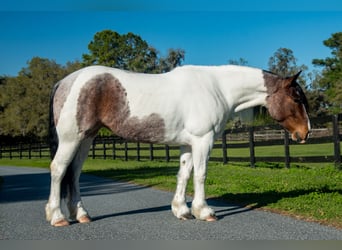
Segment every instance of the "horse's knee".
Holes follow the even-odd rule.
[[[50,165],[50,169],[51,181],[53,183],[55,182],[60,185],[60,183],[62,180],[65,174],[66,170],[68,166],[64,164],[60,164],[56,162],[53,160]]]

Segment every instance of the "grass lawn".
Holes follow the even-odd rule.
[[[290,157],[311,156],[332,156],[334,151],[333,144],[331,143],[313,144],[308,143],[304,144],[291,144],[289,150],[290,148]],[[280,156],[285,156],[285,150],[283,145],[276,145],[272,146],[255,146],[255,157]],[[248,147],[242,148],[230,148],[228,147],[227,151],[228,157],[249,157],[250,152]],[[218,157],[222,157],[222,149],[214,149],[211,155]],[[342,141],[341,143],[341,149],[342,147]]]
[[[279,167],[279,164],[265,163],[257,163],[255,168],[251,168],[246,164],[230,164],[226,165],[210,162],[209,165],[206,186],[207,197],[213,197],[250,207],[269,210],[303,219],[331,225],[342,228],[342,171],[336,170],[332,164],[305,164],[287,169]],[[87,159],[82,172],[115,179],[119,179],[174,192],[176,183],[176,176],[178,169],[178,162],[138,161],[104,160],[97,160]],[[49,159],[25,160],[18,160],[0,159],[0,165],[49,167]],[[192,179],[188,188],[188,194],[193,194]]]

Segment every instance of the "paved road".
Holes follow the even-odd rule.
[[[84,202],[94,221],[89,224],[72,223],[69,227],[55,228],[45,221],[44,207],[48,197],[50,177],[48,171],[44,169],[20,167],[0,167],[0,175],[5,179],[0,192],[0,239],[150,239],[337,239],[342,240],[342,230],[303,221],[267,212],[252,210],[213,200],[208,202],[216,210],[219,220],[211,223],[196,220],[182,221],[175,218],[170,210],[170,204],[172,197],[171,193],[88,175],[81,175],[81,191]]]

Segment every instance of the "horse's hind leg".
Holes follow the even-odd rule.
[[[180,167],[177,178],[177,186],[175,194],[172,203],[171,208],[172,206],[172,211],[177,218],[185,220],[193,218],[191,214],[190,210],[186,203],[186,190],[187,184],[191,174],[193,167],[193,163],[191,150],[191,146],[182,146],[181,148]]]
[[[94,138],[89,138],[82,141],[70,167],[71,167],[71,179],[72,181],[69,186],[68,194],[67,198],[68,200],[67,204],[70,214],[70,219],[75,219],[82,223],[86,223],[91,221],[90,217],[82,202],[80,193],[79,180],[83,164],[88,155],[89,149]]]
[[[50,167],[51,173],[51,184],[49,200],[45,207],[46,215],[47,220],[54,226],[64,226],[69,225],[69,223],[64,215],[61,210],[61,187],[62,181],[66,173],[67,169],[72,161],[76,152],[77,152],[79,145],[79,141],[76,140],[72,141],[61,141],[59,142],[59,146],[55,156],[51,163]]]

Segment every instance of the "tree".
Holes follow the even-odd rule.
[[[237,59],[230,59],[228,60],[228,64],[235,65],[246,66],[248,65],[248,61],[245,59],[240,57],[240,58],[236,60]]]
[[[268,65],[268,70],[283,77],[286,77],[291,76],[296,74],[300,71],[303,71],[298,79],[299,84],[303,87],[305,88],[306,86],[306,77],[305,71],[307,71],[308,67],[304,65],[297,65],[297,59],[294,55],[293,51],[291,49],[285,48],[280,48],[269,58]]]
[[[338,32],[331,35],[331,37],[323,41],[323,44],[331,49],[331,56],[324,59],[315,59],[311,62],[316,66],[323,67],[322,73],[318,81],[318,87],[324,95],[328,101],[328,109],[330,113],[340,113],[342,109],[342,32]]]
[[[313,117],[317,117],[326,116],[328,113],[328,108],[329,104],[327,100],[327,98],[324,92],[321,88],[320,88],[318,83],[321,77],[321,73],[317,70],[313,70],[313,71],[308,73],[307,76],[307,82],[309,82],[308,87],[308,91],[306,91],[306,96],[309,104],[310,110],[310,116]]]
[[[169,49],[167,57],[159,59],[159,63],[157,65],[157,72],[160,73],[171,71],[174,68],[182,64],[183,59],[184,61],[185,55],[185,51],[181,49]]]
[[[141,38],[141,37],[130,32],[122,35],[112,30],[104,30],[95,34],[93,40],[89,43],[88,48],[90,52],[89,54],[83,54],[83,65],[87,66],[90,65],[103,65],[137,72],[150,73],[155,73],[166,72],[180,65],[184,59],[185,54],[184,50],[178,49],[170,49],[166,58],[160,57],[158,51]]]
[[[300,71],[302,71],[298,79],[297,80],[303,89],[307,97],[310,109],[309,112],[309,116],[312,117],[321,116],[326,114],[325,103],[325,99],[321,92],[314,88],[313,88],[316,84],[316,80],[319,75],[317,72],[313,72],[307,73],[308,67],[305,65],[297,65],[297,59],[294,55],[293,50],[286,48],[279,48],[270,58],[268,64],[270,71],[275,73],[283,77],[291,76],[296,74]]]
[[[9,77],[5,78],[4,83],[0,85],[0,106],[3,108],[0,111],[0,135],[5,135],[25,137],[46,137],[48,129],[48,116],[49,98],[52,86],[66,75],[80,67],[80,62],[68,63],[66,67],[59,66],[55,61],[43,58],[35,57],[28,62],[28,66],[20,71],[17,77]]]

